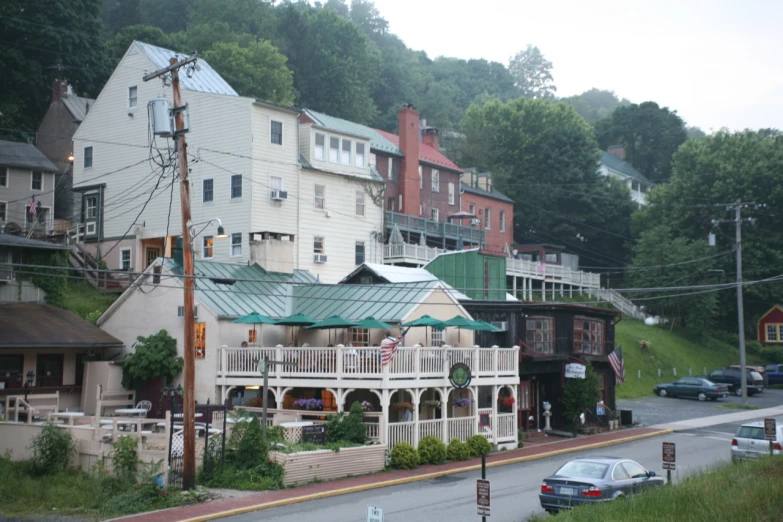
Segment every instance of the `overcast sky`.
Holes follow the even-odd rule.
[[[443,55],[464,58],[482,58],[507,64],[510,57],[528,44],[536,45],[554,66],[553,74],[559,97],[578,94],[593,87],[610,90],[636,103],[651,100],[677,111],[687,124],[699,126],[707,132],[725,127],[735,130],[747,128],[783,128],[783,0],[639,0],[635,1],[573,0],[375,0],[376,5],[394,32],[411,48],[426,51],[431,58]]]

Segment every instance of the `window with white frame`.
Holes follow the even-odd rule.
[[[366,165],[365,144],[356,142],[355,162],[355,166],[363,169]]]
[[[599,355],[603,354],[604,348],[603,322],[599,320],[578,316],[574,318],[574,353],[593,354]]]
[[[31,190],[43,190],[43,173],[40,171],[32,171]]]
[[[369,346],[369,329],[363,329],[351,328],[351,342],[353,346]]]
[[[374,153],[370,152],[369,157],[369,167],[372,168],[377,168],[377,155]]]
[[[211,236],[203,236],[202,241],[202,258],[207,259],[212,258],[214,254],[214,237],[210,235]]]
[[[204,179],[202,183],[202,202],[212,202],[214,197],[214,184],[213,179]]]
[[[455,187],[454,183],[448,183],[448,199],[449,205],[455,205]]]
[[[430,342],[430,346],[435,347],[439,347],[443,339],[443,330],[439,330],[436,328],[431,328]]]
[[[340,139],[337,137],[329,137],[329,162],[339,163],[339,157]]]
[[[7,167],[0,167],[0,186],[5,187],[9,186],[8,185],[8,174]]]
[[[390,171],[389,180],[396,182],[398,178],[399,165],[399,161],[392,158],[389,158]]]
[[[356,191],[356,215],[361,216],[365,216],[365,193],[362,191]]]
[[[93,146],[84,147],[83,168],[91,168],[93,165]]]
[[[420,165],[419,164],[418,170],[419,182],[419,186],[420,190],[423,190],[423,167]]]
[[[315,193],[314,202],[314,208],[320,210],[325,210],[325,186],[316,184],[314,187],[314,195]]]
[[[431,219],[434,221],[439,221],[439,210],[440,209],[434,208],[432,209],[431,210]]]
[[[439,171],[434,169],[431,171],[432,191],[433,192],[438,193],[439,191]]]
[[[322,236],[314,236],[314,247],[313,254],[325,254],[325,238]]]
[[[315,138],[314,155],[315,159],[321,160],[325,160],[325,150],[326,136],[321,133],[315,133]]]
[[[474,204],[470,204],[469,207],[469,212],[475,216],[475,206]]]
[[[365,242],[355,242],[355,263],[357,266],[363,264],[365,261]]]
[[[230,257],[240,257],[242,254],[242,233],[231,233]]]
[[[487,230],[491,229],[491,209],[486,207],[485,212],[485,229]]]
[[[500,211],[499,214],[499,228],[500,232],[505,232],[506,230],[506,212],[504,211]]]
[[[89,220],[97,218],[97,208],[98,198],[96,194],[92,196],[87,196],[85,199],[85,219]]]
[[[137,86],[130,86],[128,89],[128,108],[131,109],[137,107]]]
[[[6,216],[7,214],[7,203],[5,202],[0,201],[0,222],[6,222],[7,220]]]
[[[131,248],[120,248],[120,264],[119,269],[123,271],[130,271],[131,265]]]
[[[403,196],[404,195],[400,194],[398,196],[398,209],[396,209],[400,212],[402,212],[403,206]]]
[[[351,165],[352,161],[352,140],[342,139],[342,150],[340,159],[342,164],[347,165]]]
[[[526,318],[526,341],[527,347],[535,353],[544,354],[549,354],[554,353],[554,318],[543,316],[538,317],[533,316]]]
[[[420,203],[419,208],[419,216],[423,216],[424,212],[424,209],[423,204]]]
[[[283,145],[283,123],[279,121],[272,120],[271,123],[270,135],[272,144]]]
[[[783,325],[777,324],[766,324],[766,342],[774,342],[776,343],[781,342],[781,334],[783,334]]]
[[[242,197],[242,175],[231,175],[231,199],[236,199]]]

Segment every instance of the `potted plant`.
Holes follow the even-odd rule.
[[[426,405],[435,408],[440,408],[441,406],[441,401],[439,400],[425,400],[424,403]]]
[[[373,412],[374,410],[374,406],[368,401],[362,401],[361,404],[362,410],[366,412]]]
[[[471,406],[472,402],[472,399],[468,397],[461,397],[454,400],[453,403],[454,406],[467,408]]]
[[[505,407],[510,407],[514,405],[515,401],[514,397],[509,395],[510,396],[500,396],[498,400],[499,404]]]
[[[318,411],[323,410],[324,403],[323,400],[312,398],[302,398],[294,400],[294,406],[299,409]]]
[[[394,403],[392,407],[395,411],[402,412],[407,410],[408,411],[413,411],[413,405],[409,402],[396,402],[398,403]]]
[[[263,407],[263,398],[261,397],[253,397],[255,398],[251,398],[245,402],[245,406],[248,407],[252,407],[259,408]]]

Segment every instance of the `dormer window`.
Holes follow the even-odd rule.
[[[316,133],[315,137],[314,158],[320,160],[325,160],[325,146],[326,136],[320,133]]]
[[[356,143],[355,166],[363,169],[366,165],[365,144],[361,143]]]

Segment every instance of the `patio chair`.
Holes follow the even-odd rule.
[[[142,400],[136,405],[136,409],[145,409],[148,414],[152,407],[152,405],[151,401],[147,400]],[[145,418],[147,414],[145,413]]]

